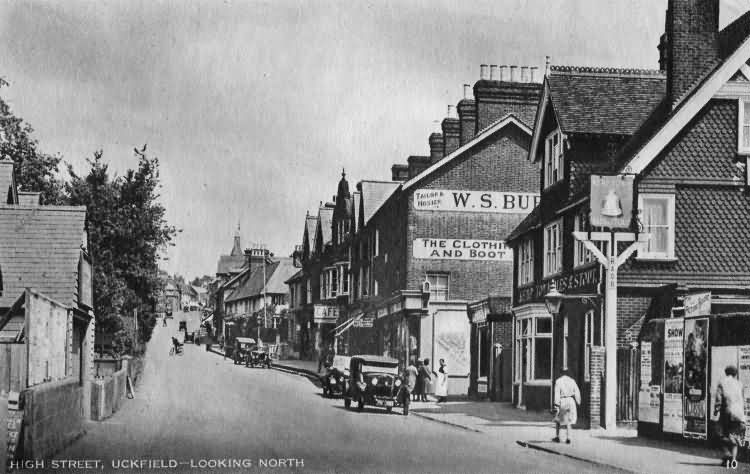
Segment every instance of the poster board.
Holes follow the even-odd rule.
[[[67,349],[69,334],[68,311],[66,307],[40,294],[30,290],[26,290],[26,306],[25,327],[28,350],[28,385],[33,386],[44,382],[59,380],[66,377]]]
[[[434,354],[433,358],[436,362],[441,358],[446,360],[448,373],[452,375],[467,376],[470,371],[470,355],[469,351],[470,327],[466,314],[458,311],[440,310],[433,316],[435,320],[434,332]]]
[[[638,397],[638,420],[644,422],[655,423],[659,423],[660,399],[661,386],[657,385],[652,385],[652,343],[649,341],[642,341],[641,346],[640,369],[640,385]]]
[[[684,388],[683,392],[684,408],[683,418],[684,422],[683,431],[683,436],[700,439],[707,439],[707,424],[708,398],[707,393],[708,355],[707,351],[709,323],[708,318],[699,318],[697,319],[685,319],[685,327],[683,335],[684,341]]]
[[[665,319],[664,360],[664,377],[663,416],[662,423],[664,432],[683,434],[683,405],[682,401],[683,383],[683,344],[684,318]]]

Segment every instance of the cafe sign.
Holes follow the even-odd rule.
[[[522,287],[518,289],[518,304],[524,304],[533,301],[541,300],[550,290],[552,281],[554,282],[558,291],[562,293],[571,292],[596,292],[597,286],[600,280],[600,267],[597,265],[561,275],[530,286]]]
[[[420,211],[484,212],[510,214],[527,214],[539,203],[540,197],[538,193],[499,192],[485,191],[427,189],[419,189],[414,192],[414,209]]]
[[[314,305],[313,310],[314,321],[316,324],[327,323],[336,323],[338,319],[339,315],[339,308],[335,306],[319,305]]]
[[[413,240],[413,257],[420,259],[472,260],[487,261],[499,261],[512,262],[513,255],[511,249],[507,247],[504,241],[489,240],[456,239],[434,238],[421,238]]]

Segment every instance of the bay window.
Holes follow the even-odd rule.
[[[651,234],[651,238],[646,243],[643,249],[638,254],[638,258],[645,259],[674,259],[675,225],[675,196],[670,194],[649,194],[645,193],[639,195],[639,210],[641,214],[641,222],[643,226],[643,232]]]
[[[533,272],[534,268],[533,241],[532,237],[521,242],[519,249],[518,276],[518,284],[521,285],[533,282],[534,278]]]
[[[556,130],[549,135],[545,141],[545,165],[544,169],[545,179],[545,188],[555,184],[563,178],[563,156],[562,135],[560,131]]]
[[[547,225],[544,229],[544,276],[560,273],[562,269],[562,219]]]
[[[517,382],[528,381],[551,380],[552,374],[552,316],[535,315],[516,319],[515,342],[515,359],[516,365],[515,376]]]

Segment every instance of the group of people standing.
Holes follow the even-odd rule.
[[[406,401],[427,401],[428,386],[435,380],[435,387],[434,391],[438,404],[447,401],[447,379],[448,381],[447,367],[444,359],[439,359],[439,367],[437,371],[430,371],[430,359],[418,360],[412,359],[405,370],[405,383],[404,387]]]

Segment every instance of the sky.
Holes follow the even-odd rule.
[[[163,269],[189,277],[215,274],[218,255],[229,253],[238,224],[244,248],[258,242],[279,256],[287,256],[302,239],[305,212],[315,213],[321,201],[331,201],[344,168],[351,187],[360,179],[390,179],[390,167],[414,154],[428,154],[428,137],[451,104],[461,99],[462,85],[479,79],[479,64],[538,66],[543,70],[546,55],[556,65],[658,68],[658,40],[663,30],[667,0],[553,0],[291,1],[95,0],[22,1],[0,0],[0,75],[11,84],[0,92],[16,114],[31,124],[44,152],[61,154],[80,174],[95,150],[102,149],[111,169],[120,173],[137,165],[132,149],[143,144],[160,160],[162,184],[161,197],[170,224],[182,229],[174,246],[164,251]],[[722,26],[750,8],[750,0],[722,0]]]

